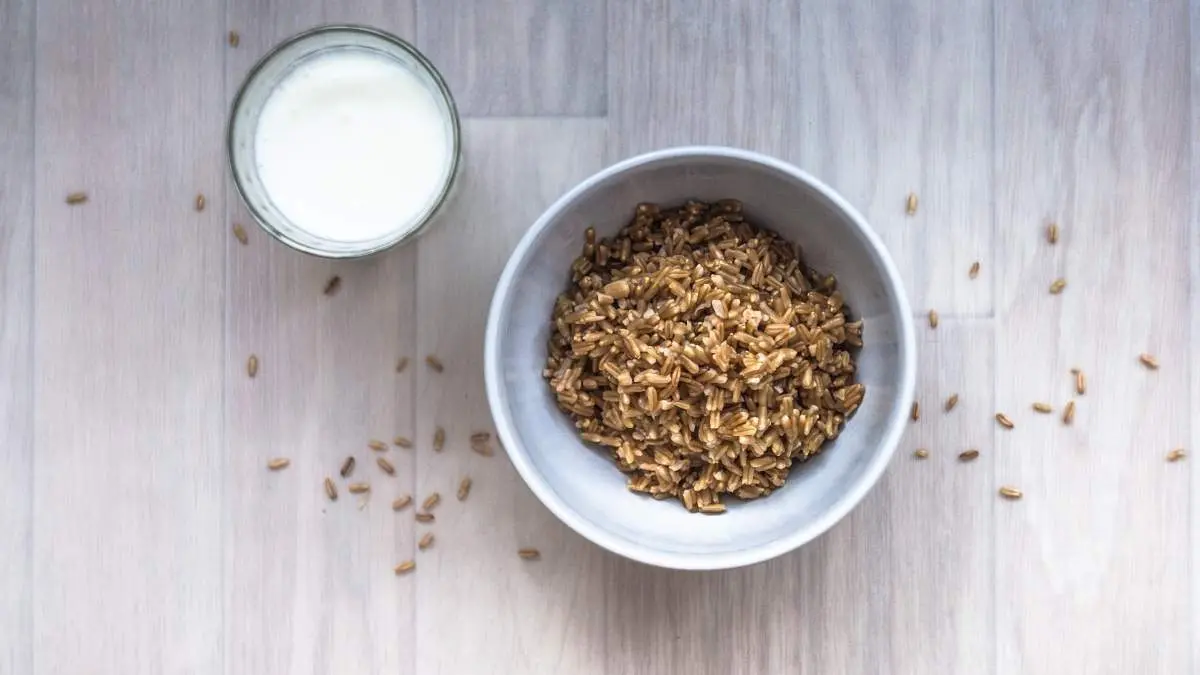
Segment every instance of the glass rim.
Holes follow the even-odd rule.
[[[255,62],[243,78],[232,101],[226,125],[226,152],[227,166],[240,199],[261,229],[274,238],[292,248],[306,254],[327,259],[363,258],[385,251],[415,238],[424,231],[445,204],[457,179],[461,160],[461,124],[456,102],[441,73],[425,55],[411,43],[389,32],[369,26],[345,23],[315,26],[293,35],[277,43]],[[248,89],[267,65],[271,63],[287,48],[317,36],[337,33],[364,34],[386,41],[407,54],[423,69],[427,72],[445,101],[450,114],[451,140],[451,160],[447,177],[431,207],[415,225],[394,238],[360,249],[337,251],[312,246],[296,240],[278,228],[252,204],[237,170],[235,147],[234,126]]]

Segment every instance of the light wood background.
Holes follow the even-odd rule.
[[[0,0],[0,674],[705,673],[1196,673],[1200,663],[1200,463],[1163,461],[1173,447],[1200,448],[1200,0],[873,0],[573,0]],[[699,142],[745,146],[789,159],[828,181],[869,217],[900,264],[915,310],[938,309],[942,326],[919,331],[921,420],[913,425],[885,479],[841,525],[801,551],[751,569],[681,574],[634,564],[604,552],[564,528],[531,496],[504,458],[471,454],[465,436],[490,424],[481,377],[481,334],[492,286],[515,240],[552,199],[604,164],[654,147]],[[271,44],[309,25],[345,21],[373,24],[415,41],[447,75],[465,118],[466,172],[445,221],[416,244],[361,263],[329,263],[293,253],[252,228],[227,179],[221,143],[226,110],[244,72]],[[324,501],[320,483],[350,453],[375,487],[369,500]],[[1073,427],[1031,413],[1033,400],[1068,401],[1076,365],[1090,377]],[[388,480],[375,469],[365,442],[398,434],[419,440],[415,451],[390,450],[399,474]],[[389,509],[393,496],[443,494],[432,527]],[[1020,485],[1027,497],[1012,504],[995,497],[998,484]],[[1061,223],[1063,239],[1053,248],[1042,237],[1047,221]],[[1000,409],[1017,419],[1014,431],[1000,430],[990,417]],[[430,452],[434,427],[448,429],[447,451]],[[475,480],[467,503],[452,497],[461,476]],[[419,362],[433,351],[448,364],[439,376]],[[390,567],[413,556],[417,571],[397,579]],[[229,235],[233,221],[250,227],[247,247]],[[539,547],[541,562],[517,560],[519,546]],[[1160,357],[1157,373],[1138,366],[1140,351]],[[250,352],[263,361],[256,380],[243,373]],[[919,214],[904,217],[904,196],[919,193]],[[264,470],[273,455],[293,459],[280,474]],[[344,279],[336,297],[320,293],[331,274]],[[63,204],[74,189],[92,195],[83,207]],[[438,536],[432,550],[414,552],[425,530]],[[968,446],[983,454],[969,466],[954,460]],[[962,403],[944,415],[939,402],[956,391]],[[1069,282],[1061,297],[1045,290],[1060,275]]]

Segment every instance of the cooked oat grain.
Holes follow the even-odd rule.
[[[978,450],[974,449],[968,449],[958,455],[958,459],[963,462],[969,462],[974,460],[978,458],[980,454]]]
[[[393,445],[401,448],[410,449],[413,447],[412,441],[406,437],[402,436],[396,436],[393,440]]]
[[[396,373],[402,373],[407,367],[409,360],[407,357],[402,357],[398,359],[395,369]]]
[[[394,573],[397,575],[407,574],[415,569],[416,563],[412,560],[407,560],[394,567]]]
[[[1047,241],[1051,244],[1057,244],[1059,237],[1059,226],[1055,223],[1050,223],[1047,227],[1046,236],[1047,234]]]
[[[674,497],[692,511],[713,511],[727,494],[749,499],[765,496],[784,484],[790,469],[818,453],[862,402],[866,387],[854,381],[853,349],[862,345],[862,322],[851,321],[834,277],[809,270],[795,246],[747,223],[739,202],[725,200],[712,204],[689,202],[676,209],[639,204],[632,221],[611,240],[597,241],[593,233],[571,267],[571,287],[555,302],[545,375],[561,409],[569,415],[585,441],[608,448],[631,489],[659,498]]]
[[[523,548],[518,550],[519,557],[526,560],[534,560],[540,558],[540,550],[533,548]]]
[[[457,493],[457,497],[458,501],[465,501],[469,495],[472,484],[472,480],[468,477],[464,477],[460,482]]]
[[[269,469],[274,471],[284,469],[290,465],[290,460],[286,458],[274,458],[269,460],[267,465]]]
[[[433,450],[440,453],[444,448],[446,436],[444,428],[440,426],[436,427],[433,439]]]
[[[959,400],[959,395],[956,393],[949,396],[944,405],[944,411],[949,412],[956,406]]]
[[[194,207],[195,211],[200,212],[204,210],[206,203],[206,197],[202,194],[197,194],[194,201]]]
[[[1076,406],[1075,401],[1069,401],[1066,405],[1063,412],[1062,421],[1064,425],[1068,425],[1072,424],[1075,416],[1075,408]]]
[[[341,285],[341,278],[337,275],[333,275],[326,283],[323,290],[324,295],[331,296],[337,293]]]
[[[1042,402],[1036,402],[1032,404],[1033,410],[1040,413],[1047,414],[1052,412],[1054,410],[1050,404]]]
[[[917,459],[925,459],[929,457],[929,452],[925,449],[921,448],[914,451],[913,456]]]
[[[931,309],[928,314],[928,318],[929,324],[931,329],[937,329],[939,322],[939,316],[936,310]]]
[[[327,477],[324,480],[324,489],[327,496],[330,501],[336,501],[338,497],[338,494],[336,486],[331,478]]]
[[[1052,294],[1060,294],[1066,286],[1066,282],[1065,279],[1060,278],[1051,283],[1048,291]]]
[[[1186,457],[1186,451],[1182,448],[1178,448],[1169,452],[1166,457],[1168,462],[1176,462],[1181,460]]]
[[[1023,492],[1014,487],[1008,486],[1001,486],[998,491],[999,495],[1006,499],[1013,500],[1020,500],[1023,496]]]
[[[82,204],[88,201],[89,197],[86,192],[72,192],[67,195],[64,202],[69,205],[77,205]]]
[[[1076,370],[1075,375],[1075,385],[1077,394],[1082,395],[1086,393],[1086,375],[1080,370]]]
[[[490,432],[482,431],[477,432],[473,432],[470,437],[471,443],[477,443],[481,444],[490,441],[491,436]]]
[[[909,193],[906,199],[905,209],[907,216],[912,216],[916,214],[918,207],[918,196],[914,193]]]
[[[920,417],[920,409],[918,401],[913,401],[910,410],[910,417],[913,422],[918,421]]]
[[[440,359],[436,356],[431,354],[426,356],[425,360],[428,366],[436,372],[440,373],[444,372],[444,365]]]
[[[387,444],[380,440],[376,439],[372,439],[367,444],[370,449],[377,452],[385,452],[388,448]]]
[[[351,483],[348,487],[349,492],[353,494],[362,494],[366,493],[370,491],[370,485],[367,483],[360,482],[358,483]]]
[[[403,509],[412,503],[412,496],[407,494],[393,500],[392,504],[392,508],[395,512]]]
[[[422,509],[426,511],[430,510],[440,502],[440,494],[437,492],[433,492],[426,498],[422,504]]]
[[[976,261],[970,266],[969,273],[969,279],[976,279],[980,271],[980,262]]]
[[[228,34],[228,43],[231,47],[236,48],[240,45],[240,34],[236,31],[231,30]]]
[[[246,369],[247,373],[250,378],[255,378],[259,369],[259,360],[257,356],[252,354],[247,361]]]
[[[424,551],[433,545],[435,538],[433,532],[426,532],[418,542],[418,549]]]
[[[423,512],[419,512],[415,514],[415,521],[423,523],[433,522],[436,519],[432,513]]]
[[[239,223],[234,223],[232,227],[232,231],[236,239],[243,245],[248,245],[248,235],[244,227]]]
[[[347,456],[340,468],[339,473],[342,478],[348,478],[353,472],[357,463],[353,456]]]
[[[376,458],[376,462],[380,469],[390,476],[394,476],[396,472],[395,466],[384,457],[380,456]]]
[[[997,413],[995,416],[996,421],[1002,426],[1008,429],[1012,429],[1015,426],[1012,420],[1006,415],[1002,413]]]
[[[1153,355],[1147,353],[1139,354],[1139,359],[1142,364],[1149,369],[1156,370],[1159,368],[1159,363]]]

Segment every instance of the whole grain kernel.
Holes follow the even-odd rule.
[[[1064,289],[1066,285],[1065,279],[1060,278],[1051,283],[1048,291],[1052,294],[1060,294]]]
[[[243,245],[248,245],[248,235],[244,227],[239,223],[234,223],[232,227],[232,231],[236,239]]]
[[[418,546],[419,550],[426,550],[433,545],[435,538],[433,532],[426,532],[418,542]]]
[[[913,401],[910,410],[910,417],[913,422],[917,421],[920,417],[920,409],[918,401]]]
[[[540,558],[540,551],[535,548],[522,548],[518,550],[518,555],[521,559],[528,560],[535,560]]]
[[[200,212],[204,210],[206,203],[206,197],[202,194],[197,194],[194,201],[194,207],[195,211]]]
[[[342,478],[348,478],[353,472],[357,463],[353,456],[347,456],[340,468],[339,473]]]
[[[440,494],[437,492],[433,492],[422,502],[422,509],[427,512],[440,503]]]
[[[384,457],[381,456],[376,458],[376,462],[380,469],[390,476],[394,476],[396,472],[394,465]]]
[[[958,455],[958,459],[963,462],[967,462],[972,461],[978,458],[980,454],[977,449],[969,449],[962,452]]]
[[[939,316],[936,310],[930,309],[928,315],[928,319],[929,325],[931,329],[937,329],[939,322]]]
[[[290,465],[290,459],[279,457],[281,458],[274,458],[269,460],[267,465],[269,469],[274,471],[284,469]]]
[[[406,357],[402,357],[398,359],[395,369],[396,373],[402,373],[407,367],[409,363],[409,359]]]
[[[472,484],[472,480],[468,477],[464,477],[460,482],[457,493],[457,499],[460,501],[465,501],[469,494]]]
[[[435,355],[426,355],[425,360],[428,366],[433,370],[438,373],[444,372],[444,365],[440,359]]]
[[[473,432],[470,437],[470,441],[473,443],[485,443],[489,441],[491,437],[490,432],[482,431],[477,432]]]
[[[393,500],[392,505],[392,510],[397,511],[404,509],[412,503],[412,496],[407,494]]]
[[[370,484],[363,482],[359,482],[357,483],[351,483],[348,487],[349,492],[353,494],[363,494],[370,491]]]
[[[339,275],[331,276],[326,283],[323,290],[324,295],[331,296],[337,293],[341,285],[341,279]]]
[[[82,204],[88,201],[89,197],[86,192],[72,192],[67,195],[64,202],[69,205],[77,205]]]
[[[913,456],[917,459],[925,459],[929,457],[929,451],[923,448],[919,448],[914,451]]]
[[[905,211],[908,216],[912,216],[916,214],[918,209],[918,196],[914,193],[909,193],[906,199],[905,206]]]
[[[1159,369],[1160,365],[1156,358],[1152,355],[1147,353],[1143,353],[1139,355],[1139,361],[1147,368],[1153,370]]]
[[[1186,451],[1182,448],[1174,449],[1168,453],[1166,458],[1168,462],[1176,462],[1181,460],[1186,457]]]
[[[394,573],[397,575],[407,574],[415,569],[416,565],[415,561],[411,560],[407,560],[402,562],[394,567]]]
[[[338,494],[336,486],[331,478],[327,477],[324,480],[324,489],[327,496],[330,501],[336,501],[338,497]]]
[[[370,449],[374,451],[381,452],[386,451],[388,447],[387,444],[380,440],[376,439],[372,439],[367,444]]]
[[[426,523],[432,522],[436,519],[432,513],[423,512],[419,512],[415,514],[415,519],[417,522]]]
[[[1075,374],[1075,385],[1077,394],[1082,395],[1086,393],[1086,376],[1081,370],[1077,370]]]
[[[1015,426],[1012,420],[1006,415],[1002,413],[997,413],[995,416],[996,421],[1002,426],[1008,429],[1012,429]]]
[[[1043,402],[1036,402],[1032,404],[1033,410],[1040,413],[1047,414],[1052,412],[1054,410],[1050,404]]]
[[[227,39],[229,46],[236,48],[240,45],[240,34],[236,31],[229,31]]]
[[[1013,500],[1020,500],[1023,496],[1022,491],[1014,487],[1008,486],[1001,486],[998,491],[999,495],[1006,499]]]
[[[959,400],[959,395],[956,393],[948,397],[944,405],[944,411],[949,412],[956,406]]]
[[[257,356],[252,354],[248,358],[246,366],[246,372],[250,378],[255,378],[258,373],[259,367],[259,360]]]
[[[433,439],[433,450],[440,453],[444,448],[446,435],[443,427],[440,426],[436,427]]]
[[[410,449],[413,447],[412,441],[406,437],[402,436],[396,436],[393,440],[393,445],[401,448]]]
[[[1075,401],[1069,401],[1065,406],[1062,418],[1063,424],[1068,425],[1072,424],[1075,416],[1075,410],[1076,406]]]
[[[969,269],[968,275],[971,280],[976,279],[979,274],[981,266],[979,260],[972,263]]]
[[[1055,223],[1050,223],[1047,227],[1046,234],[1048,243],[1055,244],[1059,241],[1059,226]]]

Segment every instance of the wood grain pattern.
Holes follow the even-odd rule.
[[[34,235],[33,194],[34,190],[33,161],[34,3],[30,0],[0,3],[0,75],[0,120],[4,120],[5,132],[0,134],[0,552],[0,624],[0,673],[27,673],[32,671],[32,531],[31,527],[33,446],[34,339],[33,256]]]
[[[490,0],[418,0],[418,45],[445,77],[456,98],[460,113],[467,116],[597,116],[605,114],[607,105],[605,70],[605,2],[563,2],[556,0],[521,0],[517,2],[494,2]]]
[[[37,5],[36,146],[37,150],[36,363],[37,370],[34,473],[33,642],[35,673],[97,672],[142,673],[217,672],[222,669],[221,572],[224,451],[221,432],[222,256],[222,155],[219,143],[224,115],[221,100],[221,10],[219,4],[167,1],[141,5],[135,12],[99,7],[84,9],[69,0],[40,0]],[[64,204],[65,194],[87,190],[91,201],[75,208]],[[209,209],[198,214],[192,206],[197,192],[207,193]]]
[[[1164,462],[1165,453],[1189,437],[1188,324],[1177,319],[1188,310],[1187,228],[1189,191],[1187,4],[1181,0],[1141,4],[1102,2],[1059,8],[1031,0],[997,4],[997,216],[1005,226],[997,243],[997,408],[1012,413],[1017,428],[997,433],[996,481],[1020,486],[1026,498],[996,506],[996,576],[997,672],[1189,672],[1189,477],[1185,467]],[[1048,399],[1061,406],[1073,397],[1071,367],[1083,367],[1089,378],[1088,394],[1079,398],[1075,424],[1068,427],[1028,411],[1032,399]],[[1064,230],[1058,246],[1048,246],[1042,230],[1047,219],[1058,221]],[[1155,353],[1165,366],[1153,373],[1137,363],[1139,352]],[[1055,277],[1066,277],[1068,288],[1057,297],[1046,291]]]
[[[590,120],[469,120],[466,125],[466,152],[470,159],[451,210],[418,242],[418,354],[437,353],[447,366],[439,375],[421,363],[417,365],[417,502],[435,490],[443,496],[433,524],[419,529],[436,533],[437,544],[418,556],[417,584],[416,673],[598,673],[605,643],[601,565],[603,553],[558,522],[525,487],[494,440],[497,457],[486,458],[470,451],[469,436],[475,430],[491,430],[483,378],[482,335],[495,282],[518,239],[550,203],[577,182],[600,168],[603,154],[604,123]],[[447,430],[446,450],[434,454],[430,441],[438,425]],[[463,476],[470,476],[474,483],[467,501],[459,504],[454,495]],[[543,553],[540,561],[523,561],[516,554],[521,547],[535,547]]]
[[[334,262],[297,254],[258,229],[238,201],[221,229],[228,257],[227,346],[224,362],[228,493],[225,504],[225,673],[414,672],[412,643],[415,615],[413,578],[396,578],[391,569],[414,549],[411,516],[392,512],[393,498],[412,491],[415,476],[411,452],[394,448],[380,454],[367,448],[368,441],[413,434],[413,372],[395,373],[398,357],[414,355],[414,249],[397,249],[361,262]],[[227,21],[241,33],[241,45],[227,52],[226,95],[230,100],[249,66],[276,42],[321,21],[365,22],[403,36],[412,33],[412,7],[405,3],[231,2]],[[244,246],[228,233],[231,221],[244,223],[252,240]],[[289,456],[292,465],[281,473],[266,470],[269,457]],[[337,474],[346,456],[355,456],[357,467],[348,481]],[[338,485],[339,500],[329,503],[321,483],[328,476]],[[261,359],[258,377],[249,379],[244,366],[251,353]],[[349,494],[349,482],[368,482],[372,489],[366,497]],[[398,469],[388,477],[374,462],[382,454]],[[327,297],[322,291],[333,275],[341,277],[340,290]]]

